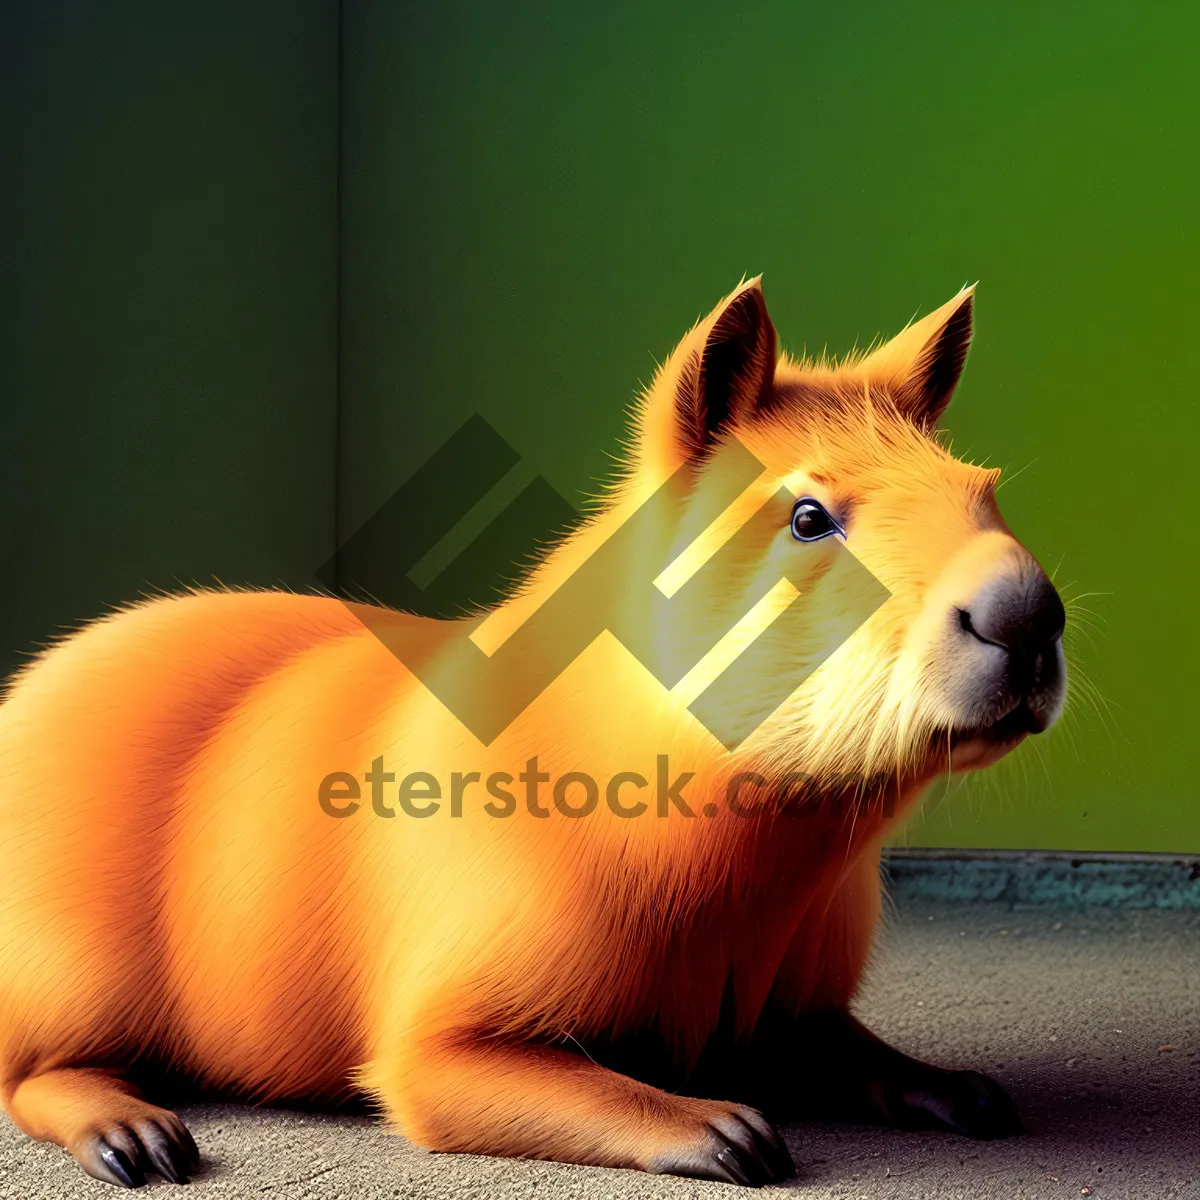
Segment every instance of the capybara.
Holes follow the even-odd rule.
[[[203,589],[144,601],[92,622],[46,650],[15,676],[0,711],[0,1101],[20,1129],[64,1146],[93,1177],[135,1187],[151,1173],[186,1182],[198,1152],[163,1088],[256,1101],[330,1105],[362,1096],[411,1141],[435,1150],[540,1158],[759,1184],[791,1175],[793,1162],[772,1121],[814,1115],[946,1127],[982,1139],[1015,1132],[1018,1118],[1003,1089],[980,1073],[924,1064],[878,1041],[851,1013],[881,908],[880,847],[935,776],[985,766],[1054,722],[1065,700],[1064,609],[1047,575],[1007,527],[994,500],[998,473],[952,457],[936,427],[963,370],[972,328],[972,288],[873,350],[836,362],[781,355],[758,279],[743,284],[688,333],[638,401],[618,479],[494,610],[443,621],[314,594]]]

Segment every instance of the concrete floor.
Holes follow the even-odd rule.
[[[1027,1132],[1010,1142],[974,1143],[957,1137],[827,1125],[789,1126],[785,1131],[799,1170],[795,1180],[770,1192],[821,1200],[836,1198],[1002,1198],[1008,1200],[1093,1196],[1098,1200],[1200,1198],[1200,912],[1033,909],[1015,912],[999,905],[946,906],[913,901],[891,920],[859,1008],[864,1020],[900,1047],[939,1063],[983,1068],[1008,1086],[1022,1112]],[[570,1197],[730,1197],[740,1193],[728,1185],[554,1164],[428,1154],[382,1132],[368,1119],[216,1107],[183,1110],[207,1163],[186,1194],[191,1197],[375,1198],[390,1197],[566,1200]],[[60,1149],[26,1139],[0,1117],[0,1198],[113,1197],[118,1192],[83,1176]]]

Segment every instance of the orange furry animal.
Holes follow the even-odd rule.
[[[971,331],[970,289],[868,356],[834,365],[781,358],[758,283],[750,281],[689,333],[643,397],[624,476],[587,523],[549,553],[524,588],[472,631],[489,653],[520,632],[664,479],[675,478],[674,504],[620,553],[669,566],[738,548],[702,577],[710,605],[730,615],[788,602],[765,584],[799,577],[804,621],[764,670],[790,681],[821,665],[731,754],[688,712],[688,704],[755,633],[743,622],[668,691],[611,636],[599,636],[488,745],[478,741],[386,647],[380,626],[422,653],[428,671],[453,670],[456,625],[293,594],[208,592],[154,600],[98,621],[49,650],[17,677],[0,713],[0,1101],[22,1130],[66,1147],[92,1176],[133,1187],[151,1172],[183,1182],[197,1154],[179,1118],[142,1097],[164,1078],[228,1096],[333,1103],[357,1087],[409,1138],[432,1149],[554,1159],[759,1183],[791,1174],[791,1157],[763,1115],[842,1114],[998,1137],[1018,1127],[1009,1098],[984,1075],[923,1065],[876,1040],[849,1013],[880,909],[879,845],[937,772],[983,766],[1055,719],[1064,699],[1063,607],[1044,573],[1008,530],[994,503],[995,473],[953,459],[931,433],[959,378]],[[822,664],[839,589],[827,585],[845,561],[864,564],[891,596]],[[730,536],[783,487],[797,503],[751,550]],[[737,448],[748,448],[764,469],[726,505],[710,503]],[[609,782],[606,801],[582,821],[565,815],[589,797],[575,771]],[[597,590],[614,611],[643,603],[610,570]],[[726,802],[737,775],[760,789],[753,820]],[[529,672],[554,648],[534,641],[519,657]]]

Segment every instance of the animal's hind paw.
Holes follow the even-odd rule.
[[[113,1124],[90,1134],[70,1146],[71,1153],[89,1175],[113,1185],[132,1188],[142,1186],[151,1171],[172,1183],[186,1184],[199,1162],[199,1153],[190,1133],[179,1117],[170,1111],[146,1105],[146,1113],[126,1122]]]
[[[901,1092],[899,1102],[912,1124],[939,1125],[976,1139],[986,1140],[1007,1137],[1020,1132],[1021,1124],[1015,1105],[1004,1089],[988,1076],[973,1070],[944,1071],[931,1068],[930,1074]]]
[[[681,1175],[749,1186],[760,1186],[790,1178],[794,1173],[794,1165],[790,1154],[777,1131],[758,1111],[743,1105],[720,1106],[704,1123],[699,1139],[689,1144],[663,1149],[647,1164],[646,1169],[652,1173]]]

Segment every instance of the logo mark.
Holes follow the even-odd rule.
[[[577,521],[580,514],[538,475],[462,549],[421,584],[422,569],[475,506],[519,464],[520,456],[480,415],[472,416],[317,572],[324,586],[347,599],[367,584],[377,563],[391,563],[400,571],[369,592],[391,607],[353,606],[356,617],[485,745],[492,742],[606,629],[668,690],[673,688],[785,579],[798,593],[688,704],[689,712],[730,751],[736,748],[800,686],[890,595],[837,538],[821,544],[820,572],[803,552],[783,555],[780,571],[746,574],[744,564],[758,562],[789,523],[794,496],[779,488],[669,597],[655,582],[686,547],[654,552],[663,529],[677,528],[684,513],[700,535],[765,469],[740,443],[731,443],[723,467],[695,494],[689,493],[690,463],[661,485],[490,656],[472,639],[487,613],[446,622],[432,635],[429,625],[393,611],[450,613],[474,581],[511,577],[514,565]],[[822,630],[819,645],[811,643],[815,615]]]

